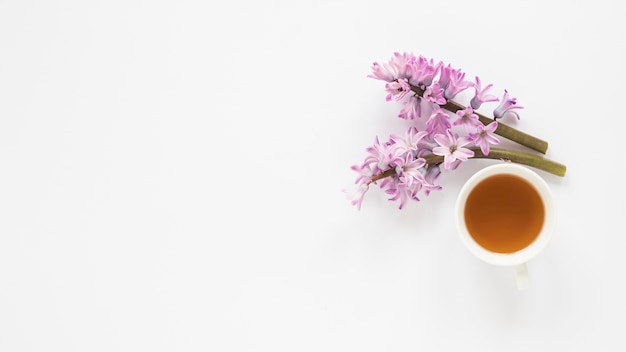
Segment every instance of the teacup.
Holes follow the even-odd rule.
[[[530,280],[526,263],[542,251],[550,240],[555,227],[556,215],[552,193],[548,185],[541,176],[527,167],[508,162],[489,166],[477,172],[469,178],[463,186],[457,198],[455,213],[457,229],[462,241],[474,256],[488,263],[501,266],[511,266],[514,270],[517,286],[521,290],[530,287]]]

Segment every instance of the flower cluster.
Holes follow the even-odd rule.
[[[409,53],[395,53],[387,63],[373,63],[372,72],[368,77],[385,81],[386,101],[399,101],[403,105],[397,117],[407,120],[415,120],[417,126],[410,126],[403,136],[394,134],[384,141],[376,137],[373,145],[367,148],[367,156],[363,163],[350,167],[358,173],[356,190],[347,193],[350,201],[360,209],[365,195],[371,184],[377,185],[390,195],[390,200],[399,202],[399,209],[403,208],[408,200],[419,200],[419,196],[442,188],[435,182],[443,170],[454,170],[463,162],[471,158],[505,159],[531,165],[562,176],[566,167],[531,154],[490,147],[501,143],[498,134],[544,154],[548,144],[503,124],[500,120],[508,116],[520,118],[517,110],[522,108],[506,89],[500,98],[489,93],[493,84],[483,85],[479,77],[468,81],[463,71],[442,62]],[[471,88],[475,92],[467,105],[454,100],[460,93]],[[498,103],[493,110],[493,118],[486,117],[477,111],[485,103]]]

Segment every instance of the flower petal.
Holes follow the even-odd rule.
[[[441,146],[439,147],[434,147],[432,151],[433,151],[433,154],[443,156],[449,155],[450,154],[450,150],[449,147],[445,147]]]
[[[447,135],[442,134],[438,134],[433,137],[433,138],[438,144],[449,149],[450,145],[452,144],[450,140]]]

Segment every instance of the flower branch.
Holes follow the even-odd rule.
[[[491,148],[489,154],[484,154],[479,147],[471,147],[467,148],[474,153],[473,159],[492,159],[518,163],[533,167],[561,177],[565,175],[566,170],[566,166],[562,164],[532,153],[501,148]],[[423,156],[425,163],[425,169],[432,166],[437,167],[444,162],[444,156],[433,154]],[[385,178],[397,175],[396,169],[391,168],[386,170],[379,174],[372,177],[368,184],[377,182]]]
[[[547,142],[501,123],[501,119],[510,116],[520,117],[517,111],[523,108],[505,89],[501,99],[489,94],[492,84],[484,86],[478,76],[472,81],[465,80],[465,73],[448,65],[411,54],[394,53],[390,61],[382,64],[374,63],[369,77],[385,81],[386,100],[403,101],[403,106],[398,117],[408,120],[419,121],[424,113],[426,121],[420,126],[410,126],[403,136],[392,134],[386,142],[375,138],[374,144],[365,149],[368,154],[363,163],[351,167],[358,175],[355,182],[358,186],[354,191],[346,192],[352,204],[360,208],[366,193],[372,185],[377,185],[390,195],[390,201],[398,201],[400,210],[410,200],[420,201],[420,194],[428,195],[432,191],[442,189],[435,182],[444,170],[454,170],[462,163],[470,159],[482,158],[513,162],[540,169],[558,176],[565,176],[566,166],[532,152],[513,150],[493,146],[500,145],[499,135],[545,155],[548,146]],[[474,95],[466,106],[454,100],[458,93],[470,88],[474,89]],[[483,104],[498,101],[491,118],[476,112]]]
[[[530,148],[543,154],[547,153],[548,142],[528,134],[502,123],[499,123],[497,128],[494,133],[526,147]],[[463,105],[452,100],[449,100],[442,104],[441,108],[455,113],[467,108]],[[495,121],[495,120],[475,111],[472,112],[478,116],[478,120],[485,125],[487,125]],[[410,85],[410,89],[422,99],[425,91],[419,87]]]

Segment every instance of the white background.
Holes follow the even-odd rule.
[[[625,54],[623,42],[626,29],[617,1],[523,1],[273,1],[0,1],[0,351],[488,351],[625,351],[626,304],[623,157]],[[518,293],[510,269],[485,265],[464,249],[453,228],[453,206],[458,191],[469,175],[494,162],[473,160],[439,178],[444,189],[399,211],[381,190],[372,187],[359,211],[348,203],[341,189],[352,187],[356,175],[349,167],[362,161],[375,137],[404,132],[409,123],[396,118],[400,103],[385,102],[384,83],[367,77],[373,62],[387,61],[396,50],[444,61],[494,85],[494,93],[507,88],[523,107],[520,122],[509,119],[510,125],[551,142],[547,156],[568,166],[564,179],[541,172],[553,189],[560,219],[548,248],[528,264],[534,287]]]

